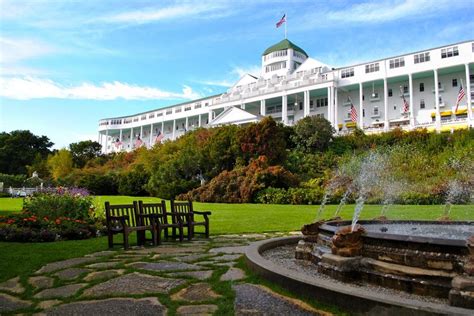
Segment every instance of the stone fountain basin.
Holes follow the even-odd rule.
[[[390,221],[368,220],[362,220],[357,222],[364,227],[366,231],[363,239],[376,239],[389,241],[400,242],[418,244],[430,245],[435,246],[462,247],[466,249],[466,241],[469,236],[474,235],[474,221],[455,221],[451,222],[429,221]],[[351,225],[351,221],[329,221],[320,226],[320,232],[330,235],[333,235],[340,227]]]

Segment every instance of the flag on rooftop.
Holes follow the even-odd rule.
[[[286,14],[284,14],[280,20],[276,23],[276,28],[279,28],[282,24],[286,22]]]
[[[461,82],[460,86],[460,90],[459,90],[456,103],[455,112],[459,109],[458,108],[459,104],[464,97],[465,96],[465,92]]]

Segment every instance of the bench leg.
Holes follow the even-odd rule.
[[[145,244],[145,239],[146,241],[145,233],[147,232],[143,231],[137,231],[137,245],[142,246],[146,245]]]
[[[123,234],[124,236],[124,249],[127,250],[129,249],[129,233],[126,231],[125,230]]]
[[[183,242],[184,232],[184,231],[182,224],[179,228],[179,238],[180,242]]]
[[[162,230],[160,226],[157,226],[156,229],[156,245],[160,245],[161,243],[161,230]]]
[[[108,235],[108,244],[109,248],[113,248],[113,233],[109,232]]]
[[[209,238],[209,224],[210,223],[206,222],[205,229],[205,234],[206,238]]]

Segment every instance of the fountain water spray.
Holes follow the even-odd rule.
[[[348,197],[352,192],[353,189],[351,185],[344,193],[343,197],[342,197],[338,206],[334,214],[334,217],[339,217],[340,211],[341,213],[342,208],[346,203]]]

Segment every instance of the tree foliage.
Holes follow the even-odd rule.
[[[76,143],[72,143],[68,146],[72,155],[73,160],[75,167],[81,168],[85,166],[87,162],[91,160],[96,157],[100,156],[101,152],[101,145],[95,141],[88,140],[86,141],[81,141]]]
[[[66,149],[61,149],[54,154],[49,157],[47,163],[52,176],[54,180],[58,180],[65,177],[72,172],[73,168],[73,161],[71,153]]]
[[[294,135],[292,135],[292,139],[298,149],[305,152],[322,151],[326,150],[333,138],[335,131],[328,120],[321,117],[313,116],[308,116],[298,121],[294,127]]]
[[[35,160],[38,154],[44,159],[50,153],[50,149],[54,144],[45,136],[37,136],[26,130],[17,130],[10,133],[4,132],[0,133],[0,173],[13,174],[27,174],[27,165],[31,165]]]

